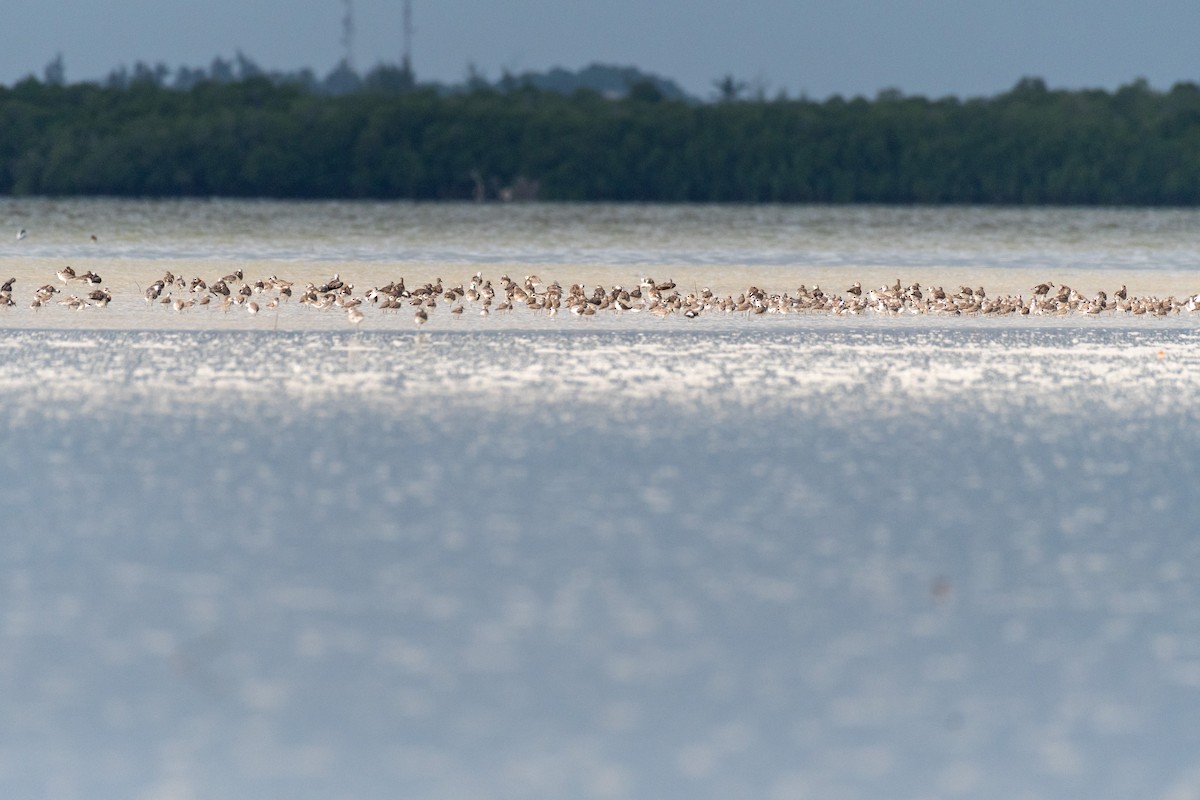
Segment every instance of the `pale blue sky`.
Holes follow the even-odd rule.
[[[1143,76],[1159,89],[1181,80],[1200,81],[1200,3],[1187,0],[786,0],[607,0],[514,0],[483,2],[413,0],[415,34],[412,59],[419,80],[459,81],[472,62],[487,76],[562,66],[574,69],[595,62],[630,65],[674,79],[696,96],[710,96],[713,80],[728,73],[768,91],[823,98],[832,94],[873,96],[881,89],[895,87],[908,94],[978,96],[1005,91],[1023,76],[1042,76],[1053,88],[1115,87]],[[121,63],[164,61],[169,67],[207,65],[216,54],[231,58],[238,48],[267,69],[294,70],[308,65],[322,76],[341,59],[344,0],[120,0],[110,3],[69,0],[7,0],[0,43],[0,82],[9,84],[42,68],[61,51],[69,80],[99,79]],[[402,46],[401,0],[354,0],[354,61],[361,71],[381,61],[398,62]]]

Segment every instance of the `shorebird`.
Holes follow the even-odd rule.
[[[334,273],[330,281],[317,288],[318,293],[322,294],[332,292],[342,288],[344,284],[338,273]]]
[[[444,285],[443,278],[408,292],[403,278],[355,297],[352,284],[335,275],[321,288],[309,283],[299,296],[300,305],[325,310],[335,305],[344,310],[350,323],[360,325],[361,307],[370,301],[383,310],[397,311],[405,298],[413,305],[415,324],[423,328],[442,301],[456,318],[467,311],[469,303],[480,303],[471,309],[486,318],[494,311],[544,312],[553,317],[563,308],[577,317],[595,316],[606,312],[642,312],[667,318],[678,314],[690,319],[707,311],[740,312],[752,315],[805,313],[860,314],[1043,315],[1094,315],[1116,311],[1158,317],[1181,312],[1200,313],[1200,296],[1158,298],[1133,296],[1124,287],[1113,293],[1098,292],[1088,299],[1072,289],[1047,282],[1033,287],[1031,300],[1008,294],[989,295],[985,288],[961,285],[956,293],[948,293],[940,286],[929,286],[924,292],[917,282],[905,288],[899,280],[870,291],[857,281],[841,296],[801,285],[794,295],[773,293],[755,286],[719,299],[709,288],[682,295],[672,281],[657,281],[647,276],[637,289],[572,284],[568,290],[555,281],[545,284],[537,275],[526,275],[523,287],[506,276],[501,277],[502,294],[477,272],[470,287]],[[167,272],[144,291],[146,302],[176,307],[180,311],[212,303],[227,312],[234,304],[245,306],[250,314],[277,308],[290,294],[290,282],[275,277],[242,283],[239,271],[226,277],[236,282],[232,288],[223,279],[206,286],[201,278],[186,279]],[[109,303],[113,293],[100,288],[101,277],[90,270],[80,274],[66,265],[55,273],[62,284],[81,283],[92,293],[62,300],[62,305],[76,308]],[[41,308],[59,291],[50,284],[39,289],[31,308]],[[9,305],[16,278],[0,282],[0,306]]]
[[[27,229],[21,228],[16,235],[16,239],[19,241],[25,239],[28,234]]]

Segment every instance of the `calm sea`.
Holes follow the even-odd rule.
[[[0,255],[36,258],[180,259],[317,261],[572,264],[686,267],[690,265],[881,267],[892,269],[940,267],[1122,270],[1196,270],[1200,243],[1200,210],[1184,209],[794,206],[704,206],[577,204],[442,204],[209,200],[153,201],[102,199],[0,199],[0,230],[6,231]],[[14,234],[23,227],[30,235],[18,244]]]
[[[1134,286],[1191,284],[1200,221],[1193,211],[599,206],[460,206],[324,203],[0,200],[0,261],[24,299],[66,261],[103,271],[116,296],[110,309],[0,309],[0,795],[48,798],[761,798],[1180,798],[1200,796],[1200,554],[1194,497],[1200,474],[1200,328],[1195,317],[1009,321],[775,318],[636,322],[441,320],[418,332],[409,318],[370,317],[354,330],[340,316],[293,308],[277,318],[148,307],[137,289],[165,269],[209,276],[234,267],[301,278],[339,272],[365,285],[386,277],[535,271],[623,282],[651,272],[682,280],[810,282],[876,276],[1027,285],[1035,274]]]

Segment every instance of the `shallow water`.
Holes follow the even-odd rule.
[[[554,798],[1190,797],[1199,794],[1200,624],[1193,494],[1200,475],[1200,331],[1193,316],[1012,321],[815,317],[579,320],[521,317],[432,322],[423,332],[378,316],[356,331],[293,307],[277,319],[160,313],[134,295],[105,309],[0,312],[0,481],[5,497],[0,563],[0,785],[6,796],[73,798],[413,797]],[[599,208],[630,228],[629,258],[555,217],[573,209],[459,207],[449,217],[521,213],[536,247],[499,252],[600,275],[706,269],[742,277],[769,265],[793,278],[818,266],[770,263],[773,244],[742,262],[720,263],[724,237],[703,240],[712,209],[647,209],[649,216],[700,220],[685,243],[648,245],[638,213]],[[130,282],[179,262],[216,270],[245,256],[267,271],[419,274],[448,264],[380,255],[283,258],[286,235],[263,234],[263,251],[250,250],[251,233],[197,231],[194,203],[179,222],[159,204],[127,204],[121,220],[145,239],[105,267]],[[1118,245],[1082,273],[1109,282],[1137,248],[1178,254],[1175,269],[1139,273],[1148,282],[1188,276],[1184,212],[1155,212],[1146,225],[1174,244]],[[1109,219],[1142,220],[1141,212],[1055,212],[1020,229],[1078,257]],[[955,248],[969,281],[1034,274],[1006,265],[1010,247],[987,241]],[[851,241],[846,219],[888,231],[874,211],[846,211],[830,240]],[[52,240],[34,257],[9,260],[34,275],[60,262]],[[735,219],[775,219],[827,209],[733,209]],[[935,276],[938,238],[909,233]],[[462,245],[467,276],[487,251],[481,238]],[[363,208],[364,226],[378,214],[436,214],[432,208]],[[62,202],[64,218],[94,221],[88,202]],[[250,216],[260,226],[306,231],[308,223]],[[554,218],[558,236],[537,232],[538,214]],[[975,227],[1006,229],[1008,212]],[[692,245],[713,261],[684,264]],[[901,242],[888,273],[908,257]]]
[[[793,206],[691,206],[620,204],[429,204],[382,202],[303,202],[219,200],[0,199],[0,230],[13,233],[0,236],[0,256],[60,259],[96,258],[109,260],[176,259],[243,261],[466,264],[587,265],[610,267],[752,266],[869,269],[1035,269],[1053,273],[1080,269],[1124,272],[1196,270],[1200,239],[1200,209]],[[23,227],[30,235],[18,243],[13,235]]]
[[[6,339],[0,386],[6,417],[0,475],[6,493],[0,668],[0,784],[13,796],[86,797],[564,797],[1186,796],[1200,789],[1192,758],[1200,745],[1200,619],[1191,495],[1200,477],[1196,333],[1189,331],[860,328],[686,333],[504,331],[434,334],[21,332]]]

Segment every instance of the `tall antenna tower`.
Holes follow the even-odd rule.
[[[353,9],[352,0],[343,0],[345,10],[342,22],[342,44],[345,51],[344,61],[348,68],[353,69],[353,41],[355,30],[353,16]]]
[[[412,76],[411,50],[413,30],[412,19],[412,7],[411,0],[404,0],[403,7],[403,46],[402,67],[403,73],[407,76]]]

